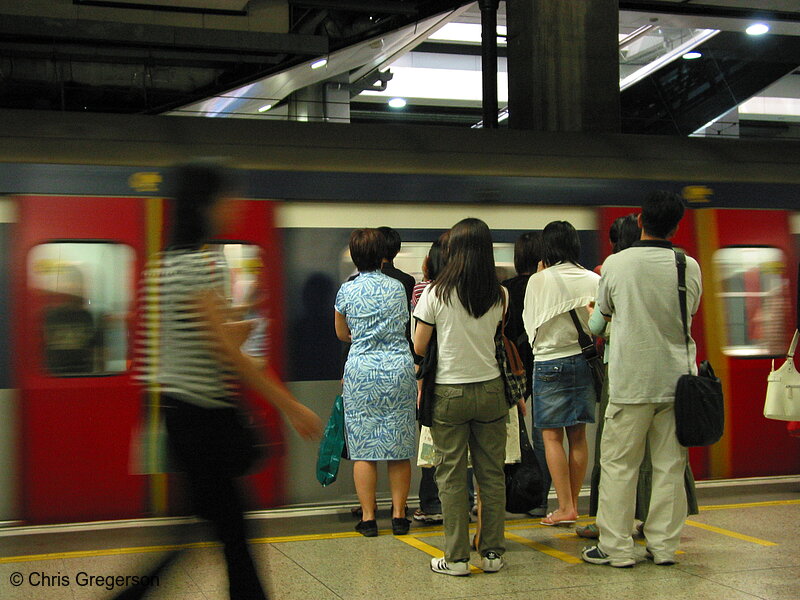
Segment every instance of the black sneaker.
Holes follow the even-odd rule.
[[[378,536],[378,529],[377,524],[375,520],[369,520],[367,521],[361,521],[355,526],[355,530],[362,535],[366,537],[374,537]]]
[[[592,547],[587,547],[581,552],[581,556],[584,561],[592,564],[607,565],[618,568],[631,567],[635,565],[635,559],[613,559],[599,548],[599,546],[590,546]]]
[[[393,535],[404,535],[408,534],[410,526],[410,521],[405,518],[392,518],[392,529]]]

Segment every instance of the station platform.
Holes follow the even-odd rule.
[[[444,540],[441,526],[413,524],[409,536],[392,536],[388,506],[378,512],[380,536],[367,539],[355,532],[350,507],[283,509],[250,514],[252,551],[272,600],[281,600],[541,599],[554,600],[746,600],[794,600],[800,597],[800,476],[719,482],[699,482],[700,514],[687,518],[677,565],[657,566],[644,558],[644,539],[637,540],[641,561],[632,568],[623,569],[586,564],[580,560],[580,550],[593,542],[577,536],[572,528],[541,526],[537,519],[509,517],[506,522],[506,568],[490,575],[473,566],[470,577],[448,577],[429,570],[430,556],[441,556]],[[226,600],[227,578],[222,552],[206,524],[193,519],[148,520],[0,529],[0,597],[4,600],[88,600],[111,598],[122,589],[116,583],[147,574],[157,562],[176,549],[183,550],[173,564],[151,583],[147,598],[177,600]],[[480,566],[480,557],[473,552],[471,564]],[[584,516],[579,525],[593,521]]]

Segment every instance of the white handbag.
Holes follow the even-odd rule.
[[[796,329],[784,364],[775,371],[773,359],[772,368],[768,378],[766,401],[764,408],[764,417],[772,419],[790,421],[800,421],[800,374],[795,367],[793,359],[798,340],[799,333]]]

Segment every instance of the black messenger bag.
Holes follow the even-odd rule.
[[[679,378],[676,387],[674,408],[676,425],[676,433],[679,443],[685,447],[712,445],[721,439],[724,429],[724,404],[721,381],[715,376],[713,369],[708,361],[703,361],[698,370],[698,375],[692,375],[689,360],[689,335],[687,322],[686,267],[686,258],[682,252],[674,251],[678,273],[678,288],[682,321],[687,354],[687,365],[689,372]]]

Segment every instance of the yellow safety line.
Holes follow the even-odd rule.
[[[582,560],[574,556],[558,550],[546,545],[536,542],[515,534],[506,532],[505,537],[508,539],[531,548],[558,559],[571,564],[581,564]]]
[[[207,548],[221,546],[214,541],[188,544],[123,548],[55,553],[5,557],[0,557],[0,564],[5,564],[43,560],[47,560],[162,552],[185,548]],[[359,538],[360,534],[355,531],[334,533],[268,537],[251,539],[249,543],[260,544],[329,540],[334,539]],[[800,500],[788,500],[784,501],[770,501],[736,504],[717,505],[700,507],[702,511],[742,508],[794,505],[800,504]],[[777,545],[777,544],[692,521],[686,521],[687,524],[737,538],[765,545]],[[506,521],[505,531],[534,529],[546,527],[537,523],[535,519],[521,519]],[[412,534],[415,538],[439,536],[444,532],[440,525],[417,530]],[[506,537],[542,551],[548,550],[557,553],[558,551],[507,532]],[[382,535],[387,535],[392,532],[388,529],[378,531]]]
[[[700,511],[719,510],[737,508],[759,507],[795,505],[800,504],[800,500],[786,500],[782,501],[768,501],[748,503],[701,506],[699,507]]]
[[[772,542],[749,536],[703,523],[688,520],[684,523],[688,525],[724,535],[733,538],[742,540],[765,546],[777,546],[777,543]]]
[[[411,535],[404,536],[398,536],[395,538],[435,558],[440,558],[444,556],[443,551],[422,541]],[[475,573],[483,573],[482,569],[470,564],[470,572]]]

